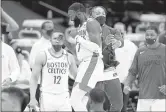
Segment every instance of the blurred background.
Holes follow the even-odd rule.
[[[165,14],[166,12],[166,0],[11,0],[2,0],[2,6],[6,12],[10,15],[21,25],[22,21],[25,19],[43,18],[47,18],[49,16],[48,11],[52,10],[52,15],[53,16],[49,18],[56,18],[56,20],[60,23],[60,27],[62,24],[62,29],[68,26],[68,19],[66,15],[69,6],[74,2],[80,2],[82,3],[88,8],[99,5],[104,6],[107,11],[107,23],[109,26],[113,26],[116,22],[122,22],[127,26],[132,25],[133,29],[133,32],[135,32],[135,28],[138,23],[139,25],[140,19],[140,15],[145,14],[153,13],[160,14]],[[54,11],[53,8],[50,7],[54,7]]]
[[[30,52],[33,44],[41,37],[39,28],[27,28],[23,24],[25,20],[40,19],[48,19],[53,21],[56,29],[64,31],[69,25],[69,19],[67,13],[68,8],[71,4],[75,2],[79,2],[83,3],[86,7],[88,13],[93,6],[102,6],[106,9],[107,13],[107,25],[116,28],[121,29],[125,33],[124,37],[130,40],[135,43],[139,47],[144,44],[144,34],[146,29],[149,25],[153,24],[157,26],[160,34],[166,31],[166,0],[2,0],[1,4],[4,11],[8,13],[18,24],[20,28],[17,32],[12,32],[12,35],[6,35],[7,37],[12,36],[10,41],[12,41],[12,44],[17,42],[17,46],[21,49],[28,51],[28,55]],[[130,96],[129,106],[134,108],[136,105],[138,93],[137,90],[137,81],[133,87],[133,96]],[[5,38],[6,44],[9,40],[9,38]],[[165,32],[163,36],[166,36]],[[5,21],[2,19],[3,23]]]

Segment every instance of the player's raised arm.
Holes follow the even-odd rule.
[[[2,8],[0,8],[2,16],[2,17],[9,25],[8,24],[6,31],[7,29],[7,32],[13,31],[17,31],[19,28],[19,26],[14,19],[7,14]]]
[[[77,75],[77,66],[73,55],[69,53],[68,52],[70,65],[69,71],[70,69],[70,76],[69,77],[74,80],[75,80],[75,79]]]
[[[99,23],[98,24],[97,20],[92,19],[92,20],[87,21],[87,26],[86,24],[87,28],[87,31],[89,35],[89,37],[92,43],[93,42],[97,44],[97,45],[101,47],[102,46],[101,35],[101,30],[102,30]]]
[[[30,93],[31,97],[30,95],[31,100],[35,99],[36,92],[38,79],[39,79],[39,76],[41,76],[42,68],[46,61],[46,56],[45,52],[40,52],[36,57],[34,66],[33,66],[31,79],[30,82]]]

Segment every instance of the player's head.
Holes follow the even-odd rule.
[[[73,3],[68,9],[68,13],[70,21],[74,21],[75,28],[76,27],[78,27],[86,18],[86,9],[84,5],[80,3],[76,2],[77,3]]]
[[[52,32],[54,28],[54,25],[52,21],[47,21],[43,23],[41,27],[42,33],[45,38],[49,38],[50,37]]]
[[[53,31],[51,35],[51,36],[50,40],[53,47],[56,52],[60,51],[61,50],[64,43],[64,34],[60,31]]]
[[[102,107],[100,108],[103,108],[103,106],[105,99],[105,92],[103,90],[96,88],[95,88],[91,90],[89,94],[89,100],[88,101],[89,109],[92,110]]]
[[[118,23],[115,23],[114,28],[119,30],[123,33],[126,33],[126,28],[124,24],[120,22],[116,22]]]
[[[21,112],[22,108],[22,105],[24,101],[24,94],[22,90],[18,88],[12,87],[8,87],[10,88],[3,88],[2,91],[2,95],[1,99],[2,103],[2,112],[9,111],[17,111]]]
[[[158,35],[158,30],[156,26],[149,26],[146,30],[145,36],[146,42],[148,45],[152,45],[157,41]]]
[[[96,6],[92,8],[91,16],[97,20],[100,24],[101,25],[105,24],[106,20],[106,11],[104,7],[100,6]]]

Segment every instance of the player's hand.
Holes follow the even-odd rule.
[[[38,103],[36,99],[36,98],[32,99],[31,99],[29,104],[28,105],[29,108],[36,110],[37,105],[38,107]]]
[[[129,95],[129,93],[131,90],[132,89],[128,86],[124,86],[123,92],[127,95],[128,93]]]
[[[110,34],[106,37],[105,42],[105,44],[108,45],[114,43],[115,43],[116,39],[115,40],[114,35]]]
[[[113,43],[112,44],[112,48],[115,49],[120,47],[121,45],[121,41],[118,40]]]
[[[71,35],[69,36],[75,37],[77,34],[77,28],[73,27],[70,27],[66,29],[65,34],[67,35]]]
[[[8,78],[3,81],[2,86],[10,86],[12,82],[11,78]]]
[[[165,96],[166,94],[166,85],[163,85],[159,87],[161,94],[162,92]]]

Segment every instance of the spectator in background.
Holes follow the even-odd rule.
[[[43,23],[41,28],[42,36],[40,40],[35,43],[32,47],[30,54],[29,62],[31,70],[32,70],[33,66],[34,65],[36,56],[39,52],[49,48],[51,48],[52,45],[51,44],[49,40],[52,32],[54,28],[54,25],[52,21],[47,21]],[[39,98],[40,90],[39,92],[40,82],[40,76],[39,78],[37,90],[36,97],[39,102]]]
[[[160,35],[159,36],[159,42],[165,44],[166,46],[166,23],[163,25],[165,25],[165,29],[164,27],[165,30],[162,31]]]
[[[126,29],[125,24],[121,23],[122,22],[118,22],[114,24],[114,28],[119,30],[120,31],[124,34],[126,34]]]
[[[123,46],[120,48],[115,49],[115,55],[117,60],[120,64],[116,67],[116,70],[119,76],[120,81],[122,86],[122,91],[124,86],[124,81],[126,78],[128,74],[128,71],[131,65],[135,54],[138,48],[137,47],[134,43],[129,40],[124,38],[124,46]],[[124,112],[128,111],[126,110],[127,108],[128,101],[129,99],[129,95],[123,94],[123,106],[122,111]],[[124,32],[123,36],[124,34],[125,36],[125,28],[124,24],[120,23],[118,23],[113,27],[116,28],[121,31],[122,31],[122,33]]]
[[[0,7],[1,17],[2,15],[2,20],[6,20],[4,21],[8,23],[6,23],[2,22],[1,25],[2,40],[6,43],[9,44],[9,42],[12,38],[12,34],[10,34],[14,31],[16,31],[20,28],[19,27],[15,20],[11,17],[1,8]]]
[[[36,42],[32,47],[30,54],[29,62],[30,64],[30,66],[32,69],[35,61],[36,56],[39,52],[51,47],[51,44],[49,40],[50,38],[50,36],[54,28],[54,25],[52,21],[47,21],[43,23],[41,29],[42,36],[39,41]]]

